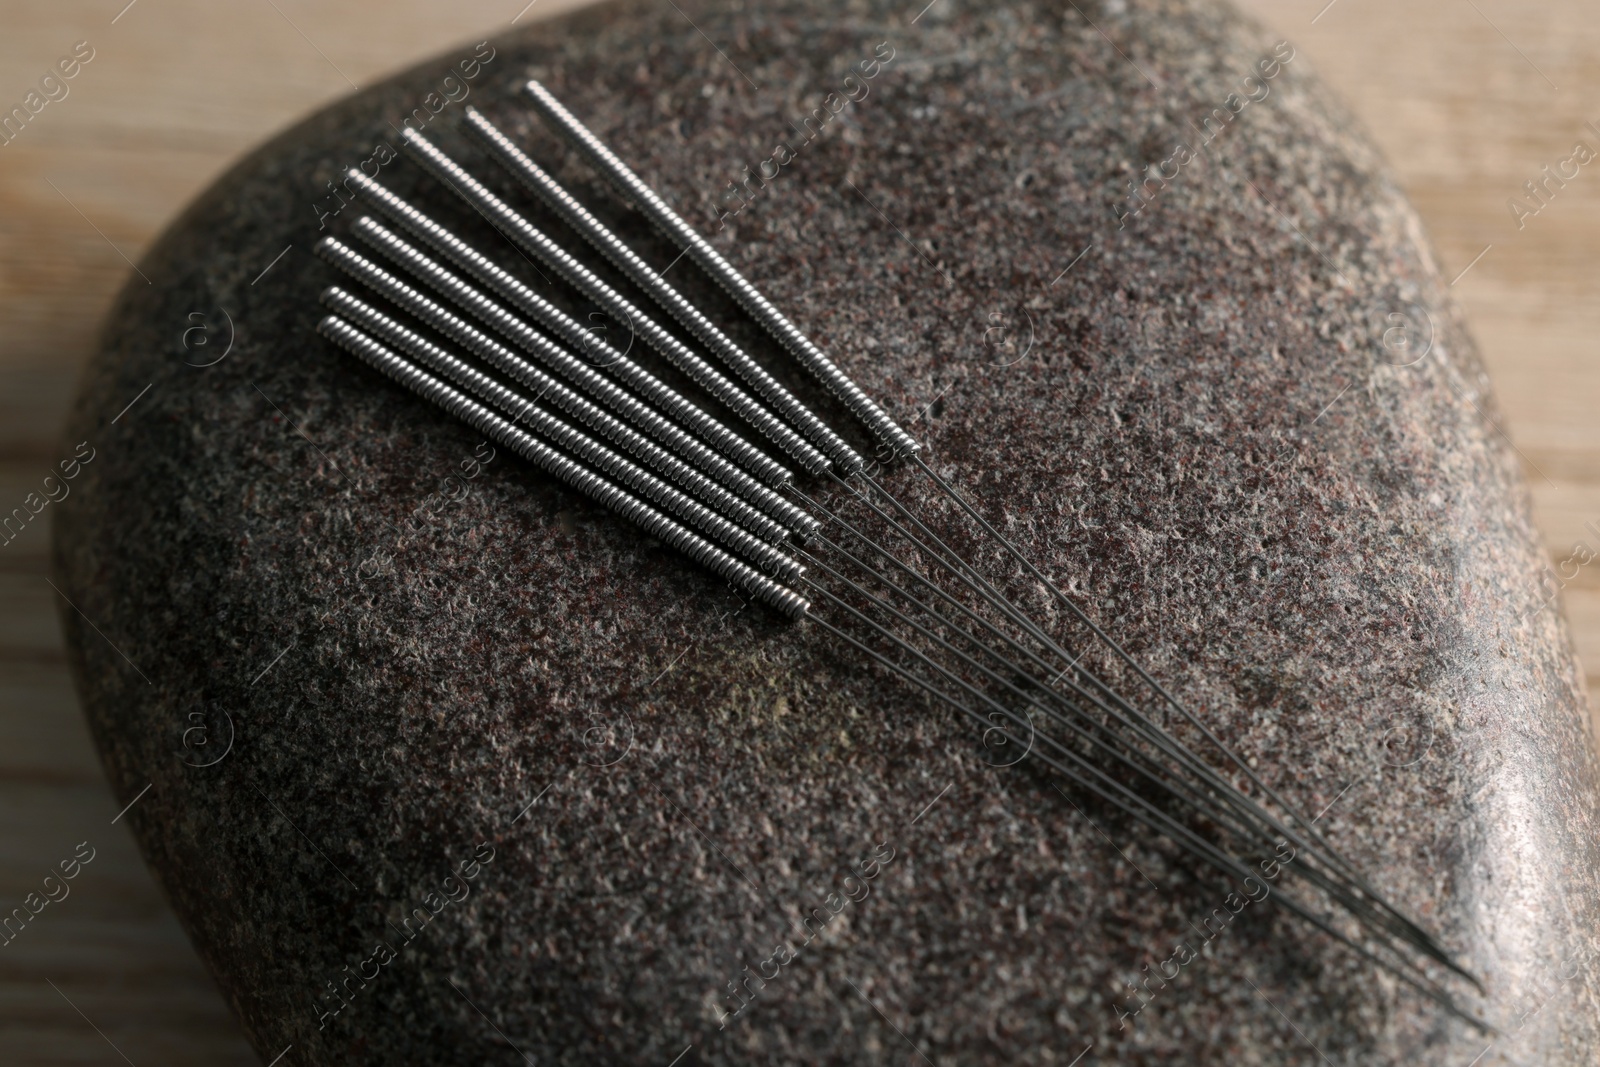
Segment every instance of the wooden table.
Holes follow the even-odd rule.
[[[95,57],[0,156],[0,498],[7,509],[36,487],[61,450],[56,436],[97,321],[129,267],[165,223],[237,155],[309,110],[414,59],[580,3],[572,0],[458,0],[212,2],[193,0],[103,0],[66,4],[0,0],[0,104],[9,109],[77,41],[88,40]],[[1506,202],[1581,139],[1600,149],[1600,43],[1589,0],[1334,0],[1244,0],[1244,6],[1289,39],[1367,124],[1425,217],[1447,278],[1466,272],[1455,286],[1496,380],[1506,432],[1525,458],[1536,513],[1553,561],[1564,558],[1600,516],[1600,361],[1590,355],[1600,316],[1600,167],[1586,168],[1520,229]],[[65,901],[51,905],[0,953],[0,1061],[9,1064],[247,1064],[253,1057],[120,825],[67,679],[41,520],[0,552],[0,912],[16,906],[83,840],[97,851]],[[1600,565],[1579,572],[1563,591],[1579,654],[1600,668]]]

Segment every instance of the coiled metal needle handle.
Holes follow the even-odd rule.
[[[798,452],[797,458],[814,473],[828,470],[828,460],[752,398],[690,353],[686,354],[710,377],[703,379],[695,369],[680,362],[677,366],[764,436],[787,451],[791,444]],[[586,331],[580,322],[525,287],[512,290],[506,297],[516,310],[527,313],[533,321],[569,345],[584,347],[598,365],[625,380],[646,382],[642,369],[625,355]],[[472,298],[480,293],[455,275],[367,215],[356,221],[354,230],[368,244],[381,251],[435,289],[465,302],[467,308],[490,306]],[[723,423],[718,435],[741,445],[741,451],[753,448]],[[709,422],[696,428],[710,430]]]
[[[642,367],[598,342],[589,347],[607,356],[602,369],[697,432],[718,449],[775,485],[789,481],[789,472],[702,409]],[[563,373],[574,380],[590,369],[509,311],[413,249],[402,265],[414,270],[422,280],[531,353],[564,369]],[[390,277],[331,236],[314,245],[315,253],[382,290]],[[570,329],[582,333],[582,327],[572,322]]]
[[[517,179],[673,317],[805,435],[806,439],[827,454],[847,477],[863,468],[863,459],[818,416],[772,376],[587,209],[477,110],[469,106],[465,115],[467,126],[484,140],[493,155]],[[673,338],[630,305],[622,314],[646,331],[646,339],[659,348],[658,339],[674,345]],[[599,280],[587,271],[586,277],[567,280],[581,287]],[[597,302],[606,303],[602,294],[589,293]],[[561,272],[566,264],[550,264]]]
[[[790,537],[789,529],[753,507],[689,465],[530,364],[512,357],[511,377],[535,390],[533,399],[549,403],[672,480],[764,541],[779,543]],[[335,285],[324,291],[323,303],[332,311],[431,370],[497,403],[501,410],[516,416],[515,400],[496,398],[474,383],[482,376],[459,358]]]
[[[433,377],[335,316],[326,316],[319,325],[319,332],[383,373],[630,522],[704,566],[766,605],[795,620],[805,616],[811,606],[803,597],[755,570],[582,464],[552,448],[493,411]]]
[[[795,532],[805,541],[818,529],[817,521],[631,394],[554,343],[546,343],[534,354],[601,404],[622,417]],[[316,250],[342,269],[480,359],[527,386],[541,388],[528,372],[534,369],[512,351],[355,253],[319,245]]]
[[[646,500],[732,549],[785,581],[796,581],[803,573],[803,567],[767,543],[728,521],[721,515],[673,487],[544,408],[461,361],[449,357],[430,369],[444,373],[507,415],[536,431],[539,435]]]
[[[813,475],[825,474],[831,467],[829,458],[751,395],[716,370],[686,346],[674,340],[662,345],[664,331],[645,332],[646,339],[684,374],[744,420]],[[515,216],[464,169],[414,130],[405,129],[403,143],[414,159],[440,181],[482,210],[485,206]],[[535,309],[551,306],[524,286],[503,295],[546,322],[549,314]],[[588,339],[588,347],[604,355],[607,348],[577,326],[579,334]],[[515,241],[523,237],[523,230],[538,232],[525,223],[509,234]],[[645,324],[643,318],[629,317],[636,327]],[[543,254],[537,246],[530,250]]]
[[[530,80],[524,88],[542,118],[564,136],[631,201],[686,252],[822,382],[864,424],[898,456],[914,455],[922,448],[762,294],[604,144],[536,80]]]

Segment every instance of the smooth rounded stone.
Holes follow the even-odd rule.
[[[236,167],[171,227],[113,309],[67,436],[96,450],[57,517],[56,565],[73,665],[109,773],[128,824],[262,1057],[298,1063],[1468,1064],[1491,1042],[1271,904],[1246,907],[1206,946],[1197,933],[1229,888],[1100,804],[1025,767],[999,768],[971,729],[809,625],[787,625],[506,454],[316,338],[317,293],[337,275],[310,254],[321,224],[343,235],[357,217],[326,184],[361,161],[532,279],[513,250],[389,149],[405,116],[506,189],[459,128],[467,103],[500,122],[665,266],[674,258],[524,111],[517,84],[538,75],[930,446],[930,455],[1055,577],[1485,980],[1487,998],[1456,990],[1502,1029],[1478,1065],[1591,1063],[1600,1009],[1590,984],[1597,914],[1595,788],[1580,685],[1559,614],[1538,604],[1540,551],[1484,374],[1413,214],[1371,147],[1288,46],[1207,1],[1160,0],[840,5],[794,1],[748,8],[614,5],[450,52],[303,122]],[[862,860],[875,876],[810,945],[795,931]],[[718,228],[719,197],[784,144],[771,184]],[[832,93],[839,112],[809,144],[801,120]],[[734,1018],[729,984],[778,970]],[[900,469],[895,490],[931,509],[926,481]],[[685,263],[669,275],[704,300],[712,288]],[[764,963],[785,938],[802,946],[784,966]]]

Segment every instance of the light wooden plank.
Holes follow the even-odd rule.
[[[92,786],[102,782],[101,766],[94,754],[86,722],[80,712],[75,691],[63,666],[55,664],[9,663],[0,670],[0,783],[66,786]]]
[[[0,661],[17,660],[28,663],[61,662],[63,655],[62,638],[56,605],[56,594],[42,573],[24,574],[0,572],[0,602],[8,609],[0,612]]]
[[[1447,279],[1466,268],[1489,244],[1494,248],[1453,287],[1495,382],[1500,414],[1497,423],[1522,451],[1538,524],[1552,560],[1566,559],[1586,522],[1600,516],[1600,363],[1594,348],[1600,320],[1600,160],[1586,168],[1520,229],[1506,202],[1544,167],[1567,157],[1577,139],[1600,151],[1600,103],[1600,27],[1576,0],[1478,0],[1477,8],[1450,0],[1416,0],[1401,5],[1381,0],[1241,0],[1239,6],[1294,44],[1307,65],[1319,71],[1373,135],[1428,226]],[[1600,613],[1591,611],[1588,596],[1600,581],[1600,568],[1590,565],[1564,590],[1577,648],[1584,662],[1600,670]],[[1590,686],[1591,708],[1600,713],[1600,695]]]

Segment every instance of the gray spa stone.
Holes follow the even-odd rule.
[[[1540,552],[1484,374],[1414,214],[1370,145],[1288,46],[1206,0],[909,3],[785,1],[762,5],[607,6],[443,56],[306,120],[241,163],[172,225],[113,308],[67,433],[97,450],[56,517],[55,565],[74,672],[117,797],[152,787],[125,820],[263,1059],[301,1064],[526,1063],[1467,1064],[1490,1043],[1270,904],[1246,909],[1136,1015],[1133,992],[1222,903],[1225,887],[1109,810],[1024,768],[996,768],[969,728],[809,627],[745,609],[715,581],[316,339],[317,292],[336,277],[309,249],[358,216],[326,184],[362,161],[533,279],[513,251],[389,151],[405,116],[478,165],[458,123],[470,102],[530,144],[664,266],[675,256],[605,198],[516,101],[519,80],[540,76],[930,445],[931,459],[1242,751],[1485,980],[1487,998],[1457,991],[1503,1030],[1479,1067],[1593,1063],[1600,1007],[1590,982],[1599,910],[1595,776],[1579,679],[1559,614],[1537,604]],[[728,992],[865,860],[871,887],[719,1030]],[[746,203],[727,184],[778,155],[777,176]],[[832,94],[838,113],[809,144],[803,119]],[[926,483],[902,470],[890,479],[910,500],[926,500]],[[710,290],[685,263],[672,273],[701,297]]]

